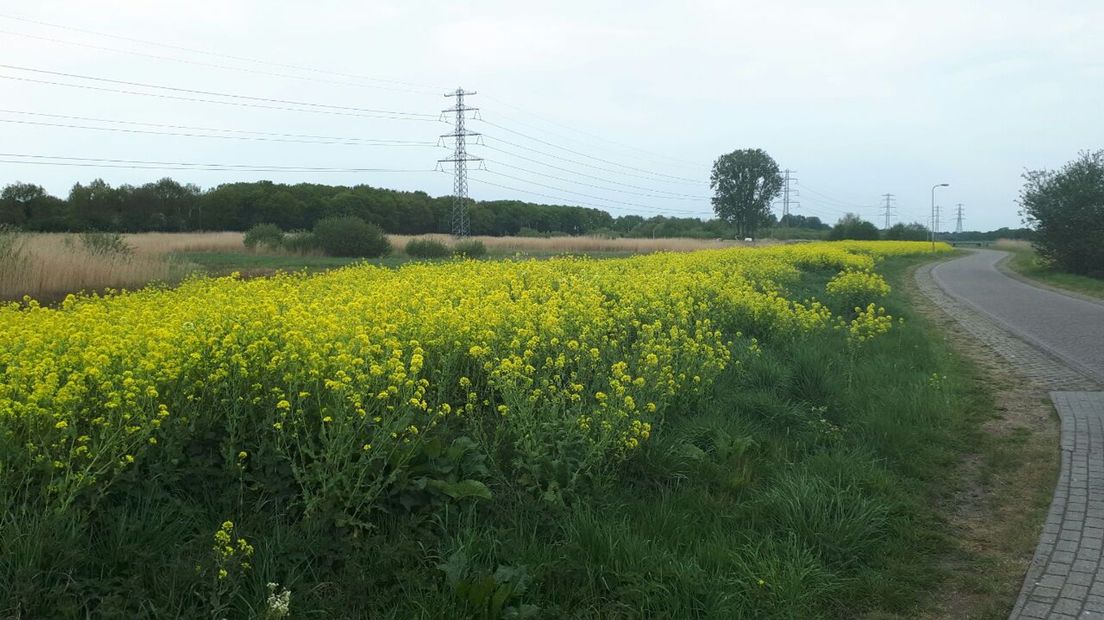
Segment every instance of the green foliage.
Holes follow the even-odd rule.
[[[758,229],[771,220],[770,204],[782,189],[782,180],[777,163],[763,149],[743,149],[720,156],[714,163],[711,176],[711,187],[715,193],[712,199],[714,210],[718,217],[736,228],[737,237],[755,237]]]
[[[314,227],[313,234],[319,248],[328,256],[369,258],[382,257],[391,252],[391,245],[384,232],[380,227],[366,222],[362,219],[354,216],[323,218]]]
[[[1081,153],[1080,157],[1057,171],[1041,170],[1029,171],[1024,174],[1025,184],[1020,193],[1021,213],[1025,222],[1037,231],[1034,243],[1038,253],[1064,271],[1082,275],[1104,275],[1104,166],[1104,150]]]
[[[448,246],[441,242],[431,239],[412,239],[405,245],[405,253],[414,258],[422,258],[426,259],[445,258],[450,256],[452,252]]]
[[[487,253],[487,249],[485,245],[482,241],[469,239],[457,242],[452,249],[453,255],[459,257],[474,259],[483,258]]]
[[[263,223],[252,226],[246,233],[243,238],[243,242],[246,248],[253,250],[260,248],[267,248],[273,250],[278,249],[283,245],[285,234],[280,228],[274,224],[268,223]]]
[[[400,442],[358,464],[328,462],[302,437],[355,438],[355,433],[257,433],[272,421],[245,417],[248,408],[212,391],[208,418],[188,420],[187,442],[166,435],[156,448],[165,458],[139,461],[98,498],[82,497],[71,513],[58,514],[14,501],[16,485],[0,485],[0,617],[157,617],[580,618],[770,618],[911,617],[938,579],[948,542],[930,498],[944,494],[980,417],[966,390],[977,389],[969,367],[953,358],[921,317],[910,316],[901,293],[890,292],[885,301],[893,313],[910,319],[853,359],[834,333],[758,343],[734,335],[733,363],[709,398],[684,405],[664,420],[664,428],[615,468],[585,473],[589,485],[561,485],[557,502],[526,488],[528,481],[557,479],[585,460],[585,445],[548,446],[547,437],[569,435],[551,429],[524,447],[475,415],[444,418],[452,433],[410,446]],[[394,474],[384,507],[353,524],[337,497],[364,487],[361,465]],[[313,463],[310,471],[293,471],[274,451],[291,448]],[[793,291],[812,295],[824,289],[826,274],[805,274]],[[301,416],[305,423],[321,424],[322,396],[307,395],[319,415]],[[309,490],[314,503],[306,511],[293,500]],[[17,442],[0,442],[0,450],[22,451]],[[359,424],[354,414],[328,424]],[[847,372],[857,377],[850,386],[840,379]],[[904,265],[890,265],[898,282]]]
[[[828,240],[879,240],[879,232],[876,226],[872,223],[864,220],[856,214],[848,213],[843,216],[832,229],[829,233]]]
[[[917,241],[924,241],[929,239],[930,232],[928,228],[920,223],[914,223],[906,224],[898,222],[885,231],[885,239],[890,240]]]
[[[763,234],[766,237],[779,240],[791,240],[795,239],[808,240],[826,240],[828,236],[828,230],[805,228],[773,227]]]
[[[116,257],[128,257],[132,255],[134,250],[126,241],[121,234],[113,232],[85,232],[78,235],[79,243],[86,252],[95,256]]]
[[[294,230],[285,234],[282,241],[282,245],[283,249],[289,252],[297,254],[308,254],[318,249],[318,243],[311,231],[299,230]]]

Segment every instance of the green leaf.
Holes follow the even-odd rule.
[[[475,497],[490,500],[492,497],[490,490],[481,482],[469,479],[455,482],[448,482],[440,480],[432,480],[428,482],[428,487],[444,493],[454,499],[461,499],[469,497]]]

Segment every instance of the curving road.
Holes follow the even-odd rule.
[[[932,269],[932,277],[948,294],[994,320],[1013,333],[1039,347],[1100,382],[1104,382],[1104,303],[1080,299],[1031,285],[1004,274],[995,265],[1008,254],[991,250],[978,250],[964,257],[940,264]]]

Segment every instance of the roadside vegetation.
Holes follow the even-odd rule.
[[[945,574],[941,561],[952,545],[937,506],[952,490],[954,469],[976,435],[984,402],[954,356],[902,296],[900,281],[908,263],[928,258],[928,246],[874,242],[655,255],[611,261],[577,259],[419,264],[391,270],[360,266],[312,276],[191,281],[179,289],[70,300],[55,310],[15,304],[0,310],[0,433],[11,439],[0,453],[0,613],[18,617],[173,616],[257,617],[312,616],[463,618],[650,617],[847,617],[867,613],[913,615]]]
[[[1057,270],[1078,275],[1104,279],[1104,200],[1104,150],[1084,153],[1058,170],[1035,170],[1024,173],[1025,184],[1020,195],[1021,212],[1027,224],[1035,230],[1033,245],[1038,255]]]
[[[1013,253],[1005,265],[1015,273],[1051,286],[1089,296],[1104,299],[1104,278],[1076,274],[1061,270],[1040,255],[1029,242],[1002,240],[995,244],[993,248]]]

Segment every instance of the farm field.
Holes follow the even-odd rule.
[[[931,258],[928,244],[906,242],[838,242],[661,254],[602,260],[574,258],[348,266],[324,273],[189,280],[179,287],[100,297],[70,297],[53,309],[25,301],[0,308],[0,617],[268,617],[297,616],[410,618],[845,617],[859,613],[912,614],[942,577],[939,562],[949,545],[934,501],[953,490],[947,478],[974,435],[987,398],[897,289],[910,264]]]
[[[129,250],[120,252],[118,248],[87,247],[80,235],[59,233],[17,233],[0,229],[0,300],[19,300],[25,295],[44,302],[59,301],[72,292],[135,289],[151,283],[178,284],[190,275],[226,275],[237,272],[247,276],[270,275],[277,271],[324,270],[360,262],[365,259],[323,256],[317,252],[299,253],[266,249],[249,250],[243,242],[243,234],[235,232],[181,233],[144,233],[120,235]],[[647,239],[610,239],[586,236],[542,238],[518,237],[472,237],[485,245],[493,258],[519,255],[543,257],[570,254],[612,257],[659,251],[687,251],[745,246],[744,242],[675,238]],[[452,244],[448,235],[388,235],[394,251],[384,259],[368,259],[373,264],[395,266],[412,260],[402,251],[410,239],[430,239]]]

